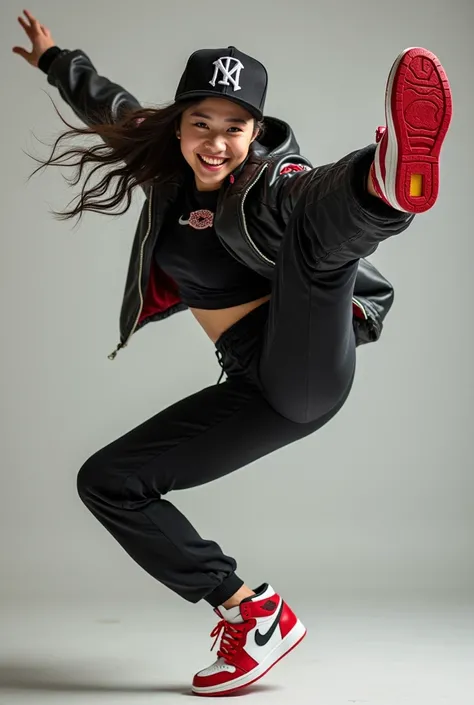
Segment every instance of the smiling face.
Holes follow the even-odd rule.
[[[180,132],[180,141],[182,154],[194,172],[198,191],[217,190],[229,174],[237,168],[247,157],[250,145],[258,133],[253,116],[240,105],[222,98],[208,98],[188,109],[181,115]]]

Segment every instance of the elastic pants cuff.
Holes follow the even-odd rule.
[[[213,608],[218,607],[228,600],[231,597],[244,585],[244,581],[239,578],[234,572],[224,580],[222,584],[206,597],[204,598]]]

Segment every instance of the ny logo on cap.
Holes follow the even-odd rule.
[[[240,60],[239,60],[234,57],[222,57],[212,63],[215,67],[214,75],[210,83],[214,88],[220,72],[222,73],[222,78],[217,82],[221,85],[230,85],[229,82],[234,86],[234,91],[241,90],[241,86],[239,85],[240,73],[244,67]]]

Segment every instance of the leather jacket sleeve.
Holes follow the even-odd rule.
[[[100,122],[116,122],[128,109],[137,109],[141,107],[137,99],[118,84],[99,74],[88,56],[81,50],[61,50],[49,67],[47,79],[50,84],[57,88],[61,96],[79,118],[87,125],[91,126]]]
[[[118,84],[99,74],[88,56],[81,50],[62,50],[51,57],[51,64],[46,56],[44,63],[47,68],[47,79],[50,84],[57,88],[61,96],[83,123],[91,127],[95,124],[112,123],[120,120],[127,111],[140,109],[141,105],[135,97]],[[142,189],[146,196],[150,195],[148,184],[142,184]]]

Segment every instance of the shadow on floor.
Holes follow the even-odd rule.
[[[160,694],[170,694],[193,695],[189,683],[160,683],[158,674],[156,681],[134,685],[125,683],[121,685],[119,681],[120,673],[130,671],[130,663],[125,664],[105,662],[102,674],[98,673],[97,662],[89,664],[83,661],[57,665],[48,661],[40,661],[20,662],[11,660],[0,663],[0,689],[29,690],[47,692],[103,693]],[[247,695],[258,693],[270,693],[279,691],[280,687],[256,684],[226,697],[243,697]]]

